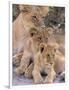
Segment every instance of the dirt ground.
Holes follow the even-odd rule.
[[[15,72],[14,73],[15,69],[15,66],[13,69],[13,73],[12,77],[13,75],[12,84],[13,86],[24,85],[34,85],[33,80],[31,79],[25,78],[22,74],[21,76],[17,76]],[[65,82],[64,78],[65,76],[64,72],[62,75],[58,75],[54,81],[54,83],[64,83]]]

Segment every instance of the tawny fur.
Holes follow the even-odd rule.
[[[50,44],[52,45],[46,45],[45,43],[40,45],[40,49],[38,53],[35,55],[34,64],[34,68],[32,74],[33,74],[33,78],[35,83],[52,83],[54,80],[57,73],[65,71],[64,70],[64,56],[62,54],[61,55],[59,51],[57,52],[58,49],[54,47],[56,46],[54,45]],[[41,72],[44,71],[44,73],[47,73],[47,76],[43,79],[42,75],[41,77]],[[44,48],[42,52],[41,53],[41,48]]]
[[[26,66],[26,70],[28,68],[28,65],[30,61],[30,58],[33,58],[34,61],[34,57],[35,55],[38,51],[39,50],[39,45],[40,45],[40,43],[44,42],[44,37],[46,37],[47,36],[48,38],[51,35],[51,33],[49,33],[50,31],[47,29],[46,31],[45,30],[46,28],[43,28],[42,30],[38,30],[36,28],[31,28],[29,32],[30,33],[30,38],[27,40],[27,42],[24,48],[23,56],[22,55],[21,62],[20,62],[20,66],[16,69],[16,72],[18,74],[24,73],[24,72],[29,71],[27,70],[25,71],[25,70],[23,70],[24,67]],[[46,41],[45,43],[47,43]],[[46,34],[46,36],[45,35]],[[44,34],[44,35],[43,35]],[[21,69],[22,69],[22,70]],[[22,72],[21,72],[22,71]],[[27,76],[28,76],[28,75]]]
[[[43,26],[44,24],[44,23],[43,19],[44,21],[43,16],[44,18],[47,14],[49,10],[48,7],[41,6],[43,7],[38,6],[24,5],[19,5],[20,9],[21,12],[17,18],[13,23],[12,25],[13,27],[13,52],[16,51],[15,53],[18,53],[19,52],[24,48],[25,44],[25,43],[29,37],[29,32],[30,28],[34,27],[38,27],[36,28]]]
[[[38,51],[38,47],[42,41],[42,38],[40,33],[35,33],[39,31],[37,29],[34,29],[33,28],[30,30],[30,38],[27,41],[26,45],[25,45],[25,47],[24,47],[24,52],[23,52],[23,55],[21,59],[20,66],[18,68],[16,68],[16,72],[19,76],[20,74],[25,73],[25,75],[26,77],[32,77],[32,69],[34,66],[32,65],[34,62],[33,60],[34,60],[34,57],[37,51]],[[29,63],[32,58],[32,64],[30,66]],[[31,34],[34,36],[31,36]],[[29,70],[28,69],[29,69]],[[29,73],[28,72],[29,72]],[[31,72],[31,73],[30,72]],[[29,74],[30,73],[30,74]]]

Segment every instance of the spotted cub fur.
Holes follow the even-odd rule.
[[[32,64],[34,64],[33,60],[34,62],[34,57],[37,51],[38,51],[38,47],[39,45],[42,41],[42,37],[40,33],[37,29],[33,28],[31,28],[30,31],[30,37],[27,42],[24,48],[24,50],[23,55],[21,59],[20,65],[17,69],[16,67],[16,73],[19,75],[24,73],[25,77],[29,77],[28,78],[32,77],[32,72],[34,65]]]
[[[32,74],[29,74],[28,72],[31,72],[32,73],[33,65],[31,65],[31,68],[29,68],[29,65],[32,64],[30,63],[31,62],[33,63],[35,54],[38,52],[40,43],[44,42],[45,43],[49,42],[47,40],[45,41],[44,38],[46,38],[47,37],[48,38],[48,36],[50,36],[52,34],[52,29],[51,28],[43,28],[38,30],[38,29],[35,28],[32,28],[29,30],[30,38],[28,40],[24,48],[24,52],[23,52],[23,55],[21,59],[20,66],[16,69],[16,72],[17,74],[25,73],[26,72],[26,74],[25,75],[26,77],[32,77]],[[29,68],[29,71],[28,68]],[[27,68],[25,69],[25,68]],[[46,35],[46,36],[45,36]],[[30,63],[30,64],[29,63]],[[32,68],[32,69],[31,69]],[[30,70],[31,70],[31,71]],[[28,72],[27,71],[28,71]]]

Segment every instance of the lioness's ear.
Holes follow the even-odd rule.
[[[42,11],[45,16],[46,16],[49,11],[49,7],[47,6],[42,6]]]
[[[45,17],[49,11],[49,7],[47,6],[36,6],[36,10],[39,11],[42,16],[44,15]]]
[[[19,7],[20,11],[25,12],[30,12],[32,8],[32,6],[30,5],[26,5],[20,4]]]
[[[23,5],[21,3],[19,6],[20,11],[23,10]]]

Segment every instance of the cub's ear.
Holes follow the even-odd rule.
[[[56,52],[59,50],[59,45],[55,44],[53,47],[55,53]]]
[[[31,37],[32,37],[38,34],[38,30],[35,28],[31,28],[29,31]]]
[[[50,27],[46,28],[46,30],[48,33],[50,35],[54,33],[54,29]]]
[[[32,6],[30,5],[26,5],[20,4],[19,7],[20,11],[25,12],[30,12],[32,8]]]
[[[59,48],[59,46],[56,42],[54,45],[54,50]]]
[[[39,46],[39,51],[42,53],[45,49],[46,46],[45,43],[41,43]]]
[[[52,47],[55,53],[56,51],[57,53],[57,51],[59,48],[59,44],[55,43],[50,43],[50,44]]]

